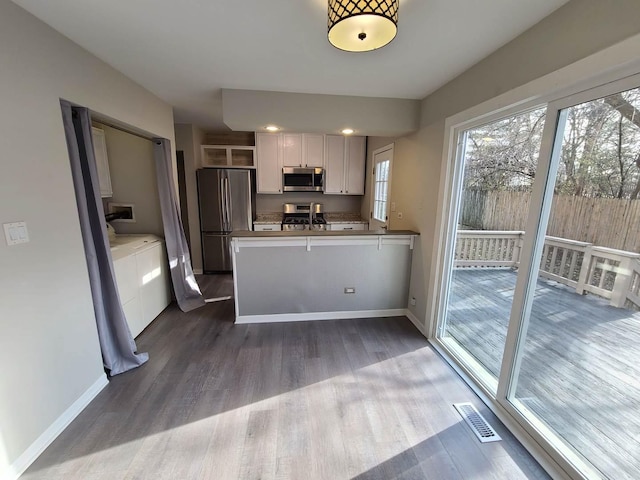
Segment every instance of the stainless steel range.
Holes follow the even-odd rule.
[[[303,230],[326,230],[327,226],[324,218],[323,205],[318,203],[311,202],[303,204],[283,204],[283,218],[282,231]]]

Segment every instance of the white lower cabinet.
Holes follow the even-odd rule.
[[[170,301],[168,289],[168,278],[167,263],[164,248],[164,242],[159,242],[152,247],[144,250],[136,254],[136,262],[139,285],[139,296],[141,305],[144,328],[164,310]]]
[[[171,300],[169,288],[169,274],[163,241],[157,237],[149,235],[119,235],[116,241],[116,245],[111,248],[117,285],[120,298],[129,327],[134,338],[140,334],[169,304]]]
[[[282,229],[282,225],[280,224],[254,224],[254,231],[281,231]]]
[[[135,255],[129,255],[114,261],[114,266],[118,290],[121,301],[123,305],[138,296],[138,287]]]
[[[328,225],[330,231],[336,231],[353,230],[358,231],[367,230],[368,224],[366,223],[332,223]]]
[[[139,296],[137,296],[122,305],[126,319],[133,337],[137,337],[149,323],[145,323]]]

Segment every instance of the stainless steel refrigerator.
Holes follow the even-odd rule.
[[[197,171],[197,177],[204,273],[228,272],[232,270],[230,235],[232,231],[250,231],[255,217],[255,171],[247,169],[228,169],[206,168]]]

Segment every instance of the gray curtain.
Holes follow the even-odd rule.
[[[106,224],[100,191],[92,139],[90,114],[88,109],[80,107],[73,107],[69,102],[62,100],[61,104],[63,120],[75,191],[81,229],[100,344],[104,366],[111,376],[125,372],[148,361],[148,354],[144,353],[136,354],[137,349],[120,302],[106,229]]]
[[[174,293],[179,307],[184,313],[205,305],[204,300],[194,276],[188,247],[179,213],[171,159],[171,145],[169,139],[153,138],[156,171],[165,238]]]

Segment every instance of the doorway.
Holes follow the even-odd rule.
[[[390,200],[392,169],[394,145],[392,144],[373,151],[371,191],[370,215],[369,230],[387,230],[389,226]]]
[[[187,201],[186,173],[185,168],[184,151],[176,151],[177,169],[177,174],[179,193],[178,191],[179,197],[180,211],[183,228],[190,253],[191,251],[189,223]]]

